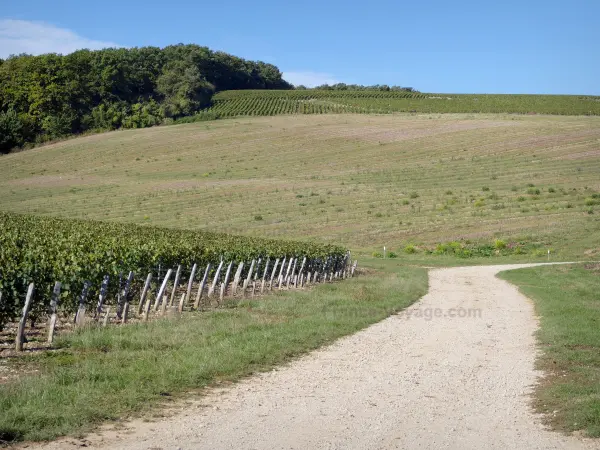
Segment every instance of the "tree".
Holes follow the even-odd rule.
[[[176,62],[168,66],[163,72],[157,80],[157,92],[163,96],[162,107],[164,116],[174,118],[190,115],[196,112],[202,108],[209,105],[213,94],[215,90],[214,86],[205,80],[196,66],[189,63]]]
[[[5,153],[9,152],[13,148],[23,145],[24,141],[23,130],[23,124],[20,120],[16,112],[12,108],[5,112],[0,112],[0,152]]]

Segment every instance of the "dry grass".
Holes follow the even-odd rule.
[[[3,210],[131,222],[277,237],[312,238],[346,244],[354,249],[401,248],[408,242],[429,243],[461,238],[488,239],[495,235],[506,237],[528,234],[549,236],[549,244],[571,255],[582,255],[585,250],[600,247],[600,207],[585,205],[585,200],[600,189],[600,118],[498,115],[313,115],[245,118],[117,132],[79,138],[0,158],[0,193]],[[529,182],[541,191],[539,195],[527,193]]]

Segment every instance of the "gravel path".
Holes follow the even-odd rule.
[[[148,449],[465,449],[577,449],[600,448],[599,442],[569,437],[545,430],[529,407],[531,389],[540,373],[534,371],[535,347],[533,333],[537,326],[531,302],[509,284],[494,277],[498,271],[525,265],[468,267],[430,270],[430,292],[407,310],[274,371],[254,376],[229,388],[216,390],[158,422],[133,421],[121,432],[109,431],[89,437],[86,442],[65,440],[46,445],[41,448],[69,448],[84,444],[93,448]]]

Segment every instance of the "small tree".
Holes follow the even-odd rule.
[[[0,112],[0,152],[7,153],[13,148],[23,145],[24,141],[24,127],[16,112],[12,108],[5,112]]]

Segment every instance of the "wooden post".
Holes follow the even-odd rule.
[[[172,273],[172,269],[168,269],[168,270],[158,292],[156,299],[155,298],[154,310],[157,311],[160,305],[163,300],[163,296],[166,290],[167,284],[170,277]]]
[[[226,284],[224,283],[221,284],[219,299],[220,304],[221,303],[223,302],[226,286]]]
[[[277,258],[274,265],[270,278],[269,284],[269,288],[271,291],[274,278],[279,262],[279,258]]]
[[[310,284],[311,282],[311,275],[312,275],[310,271],[307,274],[306,284]]]
[[[142,290],[138,307],[138,315],[140,315],[144,306],[145,302],[147,296],[149,291],[152,278],[152,273],[150,272],[147,276],[144,286]]]
[[[213,280],[213,282],[209,289],[208,294],[208,298],[212,297],[213,294],[217,284],[221,269],[223,265],[223,261],[222,259],[216,271],[215,276]]]
[[[350,277],[353,277],[357,266],[358,262],[356,259],[354,263],[352,266],[351,270]]]
[[[243,291],[245,292],[248,286],[251,279],[251,278],[256,261],[257,260],[253,259],[251,265],[246,279],[244,282],[243,287]]]
[[[293,260],[293,258],[290,258],[289,261],[288,268],[287,268],[285,276],[280,276],[279,282],[279,286],[278,286],[280,290],[282,289],[282,285],[289,275],[289,274]]]
[[[257,262],[257,264],[254,271],[254,279],[252,280],[256,281],[258,277],[259,273],[260,265],[262,261],[262,258],[259,258]]]
[[[86,302],[89,289],[91,286],[91,282],[85,281],[79,300],[79,304],[77,312],[75,318],[75,324],[78,328],[84,325],[85,319]]]
[[[122,294],[121,301],[123,304],[118,306],[117,317],[122,320],[122,324],[127,322],[127,318],[129,311],[129,295],[131,286],[134,276],[134,272],[130,270],[127,280],[123,289]]]
[[[183,310],[187,295],[187,293],[183,293],[185,294],[182,294],[179,304],[178,311],[179,313],[183,312]]]
[[[298,274],[299,276],[302,275],[307,259],[308,258],[304,257],[301,264]]]
[[[197,264],[195,262],[192,267],[190,277],[188,281],[188,284],[184,303],[187,304],[189,303],[192,291],[193,286],[193,282],[194,280],[197,268]]]
[[[240,279],[242,270],[244,265],[244,262],[240,262],[236,271],[234,278],[232,290],[232,295],[236,295],[239,284]]]
[[[278,285],[280,285],[282,280],[284,267],[286,263],[287,257],[284,257],[284,258],[281,264],[280,270],[278,275],[277,280]]]
[[[102,312],[102,307],[107,295],[109,279],[109,275],[105,275],[102,282],[99,295],[99,299],[97,305],[97,306],[94,318],[99,319]]]
[[[226,273],[225,279],[224,279],[225,293],[227,290],[227,288],[229,281],[231,273],[231,271],[233,264],[233,260],[228,266]],[[221,300],[222,302],[222,297]]]
[[[206,268],[205,271],[203,278],[198,289],[194,305],[194,308],[197,309],[199,308],[200,301],[202,297],[203,291],[207,280],[211,265],[208,263]]]
[[[181,265],[178,265],[177,269],[173,286],[173,289],[171,293],[169,304],[169,306],[173,306],[174,302],[174,300],[179,283],[181,275],[181,271],[182,267]]]
[[[111,309],[112,308],[108,307],[103,321],[103,327],[106,327],[108,325],[110,314]]]
[[[262,295],[264,292],[265,285],[266,281],[266,277],[268,270],[270,261],[271,260],[267,259],[262,279],[262,281],[260,291]]]
[[[57,312],[59,300],[61,286],[61,282],[57,281],[54,286],[52,297],[50,305],[50,311],[51,315],[49,324],[48,339],[48,343],[53,343],[54,336],[57,319]]]
[[[29,312],[32,300],[34,289],[34,283],[30,283],[28,289],[26,296],[25,303],[23,310],[21,319],[19,324],[15,341],[15,347],[16,351],[22,351],[25,340],[25,329],[27,317]]]
[[[255,295],[256,287],[257,283],[258,282],[254,281],[252,283],[252,291],[251,296],[254,297]]]

